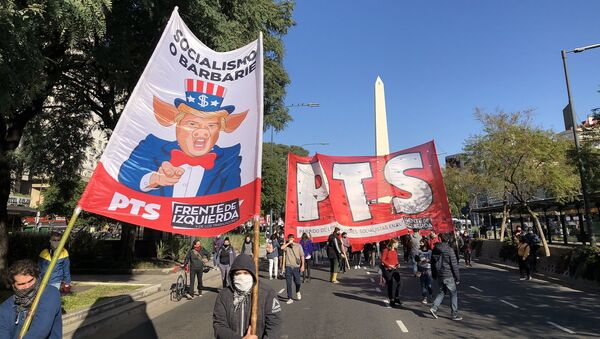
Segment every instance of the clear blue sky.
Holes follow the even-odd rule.
[[[520,0],[468,1],[334,1],[301,0],[297,2],[294,18],[297,23],[285,38],[286,53],[284,63],[292,82],[288,89],[286,104],[319,102],[320,108],[291,108],[294,119],[284,131],[275,134],[275,142],[299,145],[318,142],[329,142],[328,146],[305,146],[309,151],[332,155],[374,155],[374,82],[379,74],[385,83],[390,149],[395,151],[435,139],[442,163],[444,155],[460,152],[465,139],[480,132],[480,126],[473,116],[474,108],[480,107],[490,111],[501,109],[508,111],[534,108],[536,124],[559,132],[564,129],[562,110],[567,100],[560,50],[600,43],[600,1],[526,1]],[[600,107],[600,48],[568,56],[574,105],[581,122],[593,107]],[[265,141],[271,136],[266,132]]]

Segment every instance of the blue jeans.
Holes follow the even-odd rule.
[[[444,298],[447,293],[449,293],[451,297],[451,310],[453,316],[458,315],[458,302],[457,287],[453,277],[448,277],[439,282],[439,288],[440,286],[439,292],[437,296],[434,301],[433,306],[430,308],[434,311],[437,311]]]
[[[292,279],[294,280],[296,289],[296,293],[300,291],[301,284],[300,275],[300,267],[295,267],[293,268],[289,266],[285,266],[285,273],[288,299],[292,299]]]
[[[425,271],[424,270],[421,274],[420,278],[420,282],[422,293],[423,298],[425,298],[432,295],[432,278],[431,273],[429,273]]]

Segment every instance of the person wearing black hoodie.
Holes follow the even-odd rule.
[[[281,311],[281,306],[277,298],[277,293],[270,287],[263,284],[259,284],[256,331],[256,335],[250,335],[252,329],[250,325],[252,297],[252,290],[257,281],[257,276],[253,258],[247,255],[240,254],[235,259],[231,267],[228,278],[230,282],[229,287],[222,289],[216,299],[213,314],[213,326],[215,337],[219,339],[248,338],[279,338],[282,324]]]

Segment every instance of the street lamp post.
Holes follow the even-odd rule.
[[[586,172],[581,155],[580,146],[577,129],[577,121],[571,93],[566,57],[566,53],[580,53],[590,49],[599,48],[600,44],[595,44],[574,49],[570,51],[562,50],[561,52],[564,70],[567,91],[568,99],[568,105],[571,112],[572,126],[573,135],[575,143],[576,153],[578,158],[577,161],[581,184],[585,214],[585,222],[588,234],[589,234],[590,245],[595,246],[596,244],[596,240],[593,231],[590,208],[590,204],[588,192],[588,183],[586,179]]]
[[[313,108],[320,107],[320,103],[310,102],[308,103],[303,103],[287,105],[284,107],[288,108],[303,107],[308,107]],[[275,155],[274,154],[274,142],[273,137],[274,131],[274,127],[275,126],[271,125],[271,133],[270,137],[271,149],[271,156]],[[269,226],[270,230],[270,234],[273,234],[273,211],[271,207],[270,212],[270,224]]]

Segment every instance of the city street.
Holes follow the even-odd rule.
[[[555,285],[541,280],[520,281],[517,273],[514,269],[500,265],[493,266],[475,263],[473,268],[462,268],[459,289],[459,309],[463,317],[462,321],[457,322],[450,320],[449,297],[438,311],[439,319],[434,319],[428,311],[429,307],[421,303],[420,291],[417,279],[409,276],[409,269],[403,263],[403,308],[395,309],[389,307],[384,288],[378,285],[378,275],[375,269],[350,270],[345,274],[340,274],[340,284],[334,285],[326,281],[329,276],[324,266],[314,269],[312,282],[301,285],[302,300],[287,306],[282,298],[283,320],[282,338],[391,338],[398,337],[427,338],[435,337],[450,338],[579,338],[600,337],[600,308],[598,296]],[[181,338],[185,337],[204,338],[213,338],[212,321],[212,310],[217,290],[214,286],[209,286],[209,291],[203,296],[192,301],[181,301],[181,306],[140,324],[135,319],[100,330],[94,338]],[[272,286],[281,296],[285,296],[285,280],[260,280]],[[261,272],[263,279],[267,273]]]

